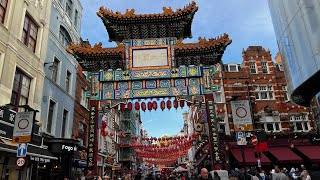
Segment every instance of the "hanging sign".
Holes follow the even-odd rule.
[[[32,111],[28,111],[30,112],[17,112],[15,119],[12,142],[13,141],[14,142],[22,143],[26,143],[31,141],[32,131],[34,115],[34,112]]]
[[[96,110],[97,106],[92,105],[90,110],[89,123],[89,130],[88,145],[87,154],[88,168],[94,168],[94,157],[95,142],[96,124]]]
[[[247,145],[246,137],[246,133],[244,132],[236,132],[236,135],[237,145]]]
[[[231,106],[233,121],[234,125],[234,129],[236,132],[243,131],[252,131],[253,129],[251,113],[249,102],[248,100],[239,100],[237,101],[231,101]]]

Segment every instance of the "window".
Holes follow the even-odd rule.
[[[284,68],[282,63],[278,63],[277,66],[279,71],[284,71]]]
[[[59,37],[59,41],[64,45],[62,46],[67,47],[71,42],[72,41],[70,36],[66,29],[64,27],[60,26]]]
[[[62,124],[61,137],[65,137],[66,133],[65,135],[66,131],[66,127],[68,120],[68,114],[69,112],[68,111],[64,109],[63,113]]]
[[[274,99],[273,92],[273,86],[271,85],[262,85],[256,86],[258,85],[254,85],[255,97],[258,100],[272,100]]]
[[[77,29],[78,21],[78,12],[79,11],[75,10],[74,23],[74,25]]]
[[[48,117],[47,126],[47,132],[50,133],[51,133],[52,129],[52,125],[55,108],[55,101],[54,103],[51,99],[49,105]]]
[[[262,122],[261,123],[261,127],[265,129],[266,132],[280,132],[281,130],[281,128],[280,117],[269,116],[265,116],[263,119],[265,120]]]
[[[256,74],[257,73],[256,68],[256,63],[254,62],[249,62],[249,64],[250,72]]]
[[[23,29],[21,41],[31,50],[34,52],[35,52],[37,38],[38,28],[36,24],[31,18],[29,15],[26,15],[25,17]]]
[[[70,92],[70,88],[71,74],[68,70],[67,72],[66,79],[65,89],[66,88],[65,90],[68,92]]]
[[[67,0],[66,5],[66,11],[69,17],[72,18],[72,1],[71,0]]]
[[[219,127],[219,131],[221,132],[225,132],[225,125],[224,124],[220,124]]]
[[[16,70],[15,75],[13,86],[11,99],[11,103],[10,103],[13,107],[14,110],[20,112],[25,110],[23,108],[19,108],[19,106],[28,104],[28,100],[30,88],[31,79],[20,71],[18,70]]]
[[[289,100],[289,95],[287,90],[287,86],[282,86],[282,88],[284,96],[285,101],[289,101],[290,99]]]
[[[294,131],[299,132],[306,132],[310,130],[310,124],[308,118],[308,116],[304,114],[302,115],[294,115],[290,117],[290,121],[294,126]]]
[[[262,73],[264,74],[268,74],[268,68],[267,61],[263,60],[261,62]]]
[[[55,57],[51,70],[52,70],[52,74],[51,79],[55,82],[57,82],[58,70],[60,61],[56,58]]]
[[[222,102],[221,92],[220,94],[220,92],[216,92],[215,95],[215,102],[217,103]]]
[[[229,64],[228,67],[228,71],[231,72],[238,72],[238,68],[236,64],[231,64],[233,65]]]
[[[86,97],[86,92],[83,88],[82,91],[81,96],[81,100],[80,104],[85,107],[88,108],[88,104],[89,98]]]
[[[8,0],[0,0],[0,23],[2,23],[3,25],[4,22],[6,11],[7,6],[8,2]]]
[[[79,140],[80,138],[82,143],[83,142],[82,146],[83,145],[84,147],[86,144],[87,130],[87,129],[86,125],[80,122],[79,123]]]

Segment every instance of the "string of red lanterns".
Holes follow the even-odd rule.
[[[134,109],[138,111],[139,111],[141,107],[141,110],[145,112],[148,108],[149,111],[154,110],[156,111],[158,108],[158,102],[156,101],[148,102],[141,102],[141,105],[139,102],[135,102],[134,105]],[[176,110],[179,106],[182,108],[184,107],[185,103],[185,101],[184,100],[180,100],[174,99],[173,103],[171,100],[167,100],[166,103],[163,99],[160,103],[160,106],[159,106],[162,111],[166,108],[170,110],[172,108],[172,104],[173,104],[173,106]],[[133,108],[133,103],[131,102],[126,103],[128,104],[121,103],[120,106],[120,110],[122,111],[127,110],[131,111]],[[187,102],[187,106],[191,106],[192,104],[193,103]],[[113,108],[118,108],[118,105]]]

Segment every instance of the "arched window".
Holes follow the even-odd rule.
[[[66,47],[72,42],[71,38],[69,34],[66,29],[62,26],[60,26],[59,35],[59,39],[62,44]]]

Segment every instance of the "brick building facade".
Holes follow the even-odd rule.
[[[89,81],[87,79],[85,74],[82,70],[82,68],[79,64],[78,68],[76,80],[76,87],[74,116],[73,121],[72,138],[78,140],[79,142],[79,147],[77,152],[75,152],[74,163],[76,164],[77,170],[78,173],[81,174],[83,170],[82,168],[86,167],[87,155],[88,136],[89,116],[89,99],[86,95],[86,92],[90,92],[91,90],[91,85]]]
[[[78,69],[76,83],[76,88],[75,105],[74,120],[73,125],[72,136],[80,141],[80,145],[84,146],[84,148],[87,144],[88,129],[89,117],[89,99],[90,98],[86,97],[86,92],[90,92],[91,86],[90,82],[86,79],[86,75],[82,72],[82,68],[79,64]]]
[[[307,146],[312,146],[312,140],[315,136],[315,131],[313,128],[313,118],[308,108],[297,105],[290,101],[290,96],[287,91],[287,85],[284,70],[281,61],[277,55],[277,63],[274,63],[269,50],[265,50],[262,46],[250,46],[242,52],[243,62],[240,64],[235,63],[223,64],[218,64],[216,72],[213,79],[214,83],[219,86],[219,90],[214,93],[216,107],[216,111],[218,119],[220,136],[222,140],[221,148],[224,153],[224,159],[227,165],[232,157],[237,160],[236,154],[240,147],[236,145],[235,132],[232,117],[230,101],[235,100],[248,100],[251,106],[253,121],[253,126],[254,130],[251,134],[264,131],[267,137],[268,146],[272,149],[272,147],[280,147],[285,148],[284,152],[295,151],[295,146],[302,142]],[[254,147],[250,141],[250,134],[247,136],[248,143],[246,153],[250,151]],[[247,156],[252,156],[251,163],[255,165],[257,161],[252,153]],[[281,163],[279,159],[271,159],[277,156],[268,157],[271,161],[267,162],[276,162]],[[300,155],[304,158],[297,158],[300,163],[305,158],[311,160],[307,155]],[[239,165],[242,162],[240,157]]]

